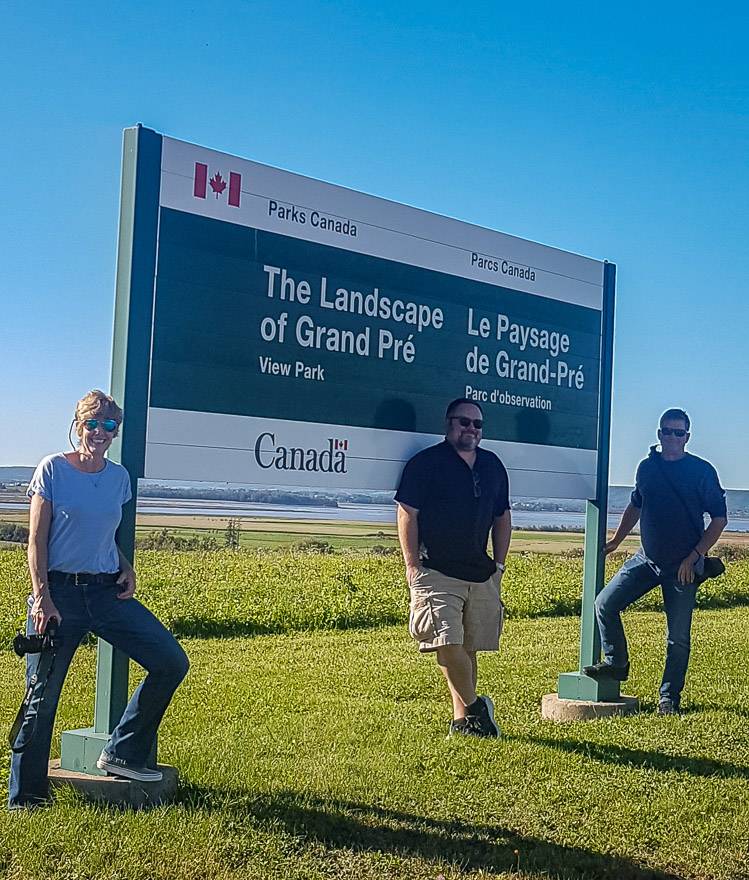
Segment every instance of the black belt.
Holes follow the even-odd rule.
[[[114,585],[120,575],[120,572],[110,573],[97,573],[83,572],[71,573],[59,571],[49,571],[48,574],[49,583],[54,586],[75,586],[100,585]]]

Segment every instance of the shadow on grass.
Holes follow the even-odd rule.
[[[359,852],[388,853],[409,858],[420,858],[441,865],[459,866],[461,873],[481,870],[489,872],[537,872],[556,880],[681,880],[681,876],[653,870],[626,858],[608,855],[520,834],[498,825],[476,824],[457,819],[441,820],[364,803],[305,795],[286,790],[270,793],[254,793],[233,789],[186,787],[181,792],[180,801],[186,809],[224,814],[233,822],[247,823],[276,834],[281,831],[304,844],[315,844]]]
[[[179,615],[164,621],[177,637],[195,638],[248,637],[260,635],[275,635],[296,632],[366,629],[395,625],[405,625],[408,618],[407,607],[404,603],[403,610],[395,612],[357,612],[349,614],[343,611],[332,611],[329,618],[305,621],[272,620],[265,622],[239,618],[217,619],[195,615]],[[514,620],[532,620],[544,617],[562,618],[579,616],[581,607],[579,597],[568,598],[558,597],[534,608],[526,608],[521,612],[514,610],[510,602],[507,608],[508,616]],[[738,594],[727,598],[719,596],[709,597],[697,605],[702,610],[725,610],[749,605],[749,595]],[[636,611],[662,611],[662,604],[650,608],[635,608]]]
[[[563,596],[546,599],[544,603],[530,608],[525,607],[521,613],[513,612],[512,602],[508,598],[507,611],[513,619],[535,619],[541,617],[579,617],[581,610],[581,601],[578,595],[573,596]],[[745,588],[739,587],[734,589],[730,588],[714,593],[698,593],[696,608],[701,611],[719,611],[749,606],[749,593]],[[664,612],[663,602],[649,593],[631,607],[630,611],[638,613]]]
[[[700,703],[690,703],[682,707],[682,713],[688,715],[706,712],[723,712],[739,716],[740,718],[749,719],[749,708],[736,704]]]
[[[719,760],[669,755],[660,752],[626,748],[615,745],[584,741],[527,736],[506,737],[555,749],[569,753],[578,754],[591,759],[607,763],[668,772],[685,772],[695,776],[749,779],[749,766],[735,764]]]
[[[170,618],[166,623],[171,632],[179,638],[242,638],[265,635],[277,635],[298,632],[318,632],[376,628],[403,623],[406,618],[400,614],[382,614],[375,617],[355,614],[335,616],[325,621],[302,623],[296,623],[280,621],[271,621],[267,623],[249,620],[218,620],[194,616]]]
[[[744,590],[739,588],[737,589],[729,589],[720,594],[714,594],[698,595],[696,607],[697,610],[721,610],[731,608],[739,608],[749,606],[749,594]]]

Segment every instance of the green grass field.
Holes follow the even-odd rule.
[[[323,629],[346,629],[406,623],[408,602],[401,559],[396,554],[378,555],[354,550],[331,554],[264,550],[167,552],[150,550],[138,552],[139,595],[179,637],[232,637]],[[579,614],[583,559],[579,556],[561,556],[533,553],[513,553],[503,583],[503,597],[510,616],[519,618]],[[8,644],[25,613],[24,597],[28,589],[24,550],[20,548],[0,552],[0,644]],[[705,583],[699,593],[700,608],[720,608],[749,603],[749,559],[731,564],[727,576]],[[651,610],[661,609],[659,593],[653,592],[638,603],[639,608]],[[625,557],[618,553],[606,563],[609,577]]]
[[[480,689],[493,695],[504,737],[496,742],[447,739],[448,704],[434,660],[419,656],[404,631],[406,603],[398,559],[354,552],[330,555],[270,552],[166,553],[148,551],[137,559],[142,598],[176,628],[193,666],[162,726],[160,758],[180,768],[181,785],[175,805],[138,813],[83,805],[68,792],[53,808],[31,815],[0,814],[0,876],[11,878],[352,878],[591,878],[749,878],[749,687],[745,670],[749,643],[749,562],[732,563],[728,577],[711,583],[696,617],[693,655],[683,717],[661,719],[653,712],[663,657],[663,619],[652,598],[625,616],[635,663],[626,691],[641,697],[643,712],[635,717],[555,726],[539,719],[540,696],[555,689],[556,675],[576,665],[578,622],[572,614],[581,576],[581,559],[545,556],[512,556],[504,589],[510,613],[500,653],[482,658]],[[58,730],[86,725],[92,717],[95,650],[82,647],[63,695]],[[4,648],[21,609],[26,586],[22,551],[0,551],[0,640]],[[21,663],[7,650],[0,650],[0,725],[6,731],[22,695]],[[0,784],[6,785],[10,753],[0,756]]]

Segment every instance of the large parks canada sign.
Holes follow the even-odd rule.
[[[441,439],[445,402],[462,395],[480,403],[485,416],[484,446],[497,452],[508,467],[514,495],[595,498],[602,396],[607,396],[606,311],[614,296],[612,265],[173,139],[140,127],[126,130],[115,336],[115,391],[133,387],[125,408],[136,402],[143,412],[142,474],[146,478],[259,484],[394,489],[404,462],[417,450]]]

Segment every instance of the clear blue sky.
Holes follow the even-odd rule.
[[[692,450],[715,461],[726,487],[749,488],[749,283],[749,71],[745,41],[749,20],[745,4],[533,4],[216,2],[42,3],[4,4],[0,158],[4,176],[0,230],[0,359],[0,465],[33,465],[45,453],[63,448],[74,401],[92,386],[108,387],[122,128],[139,122],[173,136],[616,263],[618,283],[611,481],[628,484],[666,405],[684,406],[694,418]]]

